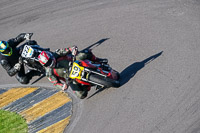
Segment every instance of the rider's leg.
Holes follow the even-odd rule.
[[[74,81],[70,83],[70,86],[73,91],[78,98],[83,99],[86,97],[87,97],[88,91],[88,86],[83,86],[79,84]]]
[[[41,73],[35,70],[32,70],[25,74],[25,70],[23,64],[19,72],[17,73],[16,78],[21,84],[28,84],[34,75],[35,76],[40,76],[41,74]]]
[[[17,76],[15,76],[18,81],[22,84],[28,84],[29,82],[29,81],[25,74],[24,66],[22,64],[22,66],[20,70],[16,75]]]

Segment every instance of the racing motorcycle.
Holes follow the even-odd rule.
[[[44,67],[39,63],[38,56],[42,51],[50,51],[50,49],[48,48],[42,48],[38,45],[29,45],[29,43],[28,43],[30,40],[33,34],[34,33],[29,33],[29,34],[26,38],[26,42],[23,46],[20,51],[22,62],[28,69],[28,71],[31,70],[35,70],[40,72],[44,74],[45,72]]]
[[[74,52],[72,51],[73,60],[70,65],[69,72],[70,72],[69,77],[70,79],[74,80],[79,83],[83,85],[92,86],[96,86],[96,89],[103,88],[115,87],[119,87],[120,86],[119,77],[120,79],[120,74],[109,66],[107,63],[103,63],[95,62],[88,60],[81,60],[79,61],[75,59],[75,55],[73,54]]]

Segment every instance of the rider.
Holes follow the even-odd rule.
[[[31,80],[33,76],[39,75],[37,71],[31,71],[25,74],[25,70],[23,65],[22,64],[22,60],[20,56],[20,50],[24,45],[19,46],[21,47],[17,47],[19,44],[25,40],[30,37],[31,33],[21,33],[15,38],[10,39],[7,41],[0,41],[0,63],[2,66],[7,72],[9,76],[13,76],[16,75],[16,79],[22,84],[28,84],[30,80]],[[28,42],[29,45],[37,45],[37,42],[33,40]]]
[[[90,89],[89,87],[85,85],[79,84],[75,81],[70,81],[68,80],[69,74],[69,62],[72,61],[72,54],[71,56],[72,51],[74,52],[76,56],[76,60],[81,60],[88,59],[94,61],[104,62],[105,63],[109,61],[106,59],[101,59],[94,56],[91,51],[86,50],[83,52],[78,52],[77,46],[72,46],[72,47],[60,49],[58,49],[53,53],[47,51],[43,51],[38,57],[40,63],[44,66],[46,71],[46,75],[51,83],[53,83],[54,86],[59,89],[65,90],[70,86],[76,95],[81,99],[87,97],[88,92]],[[64,83],[62,82],[63,80],[64,82]]]

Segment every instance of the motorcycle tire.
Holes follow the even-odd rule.
[[[117,88],[120,87],[120,82],[117,80],[115,80],[108,78],[95,74],[91,74],[89,77],[89,81],[90,80],[97,83],[104,85],[106,87],[113,87]]]

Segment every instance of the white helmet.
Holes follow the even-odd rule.
[[[39,54],[38,59],[40,63],[41,64],[46,67],[51,67],[51,68],[55,67],[56,63],[56,60],[52,53],[47,51],[43,51]]]

